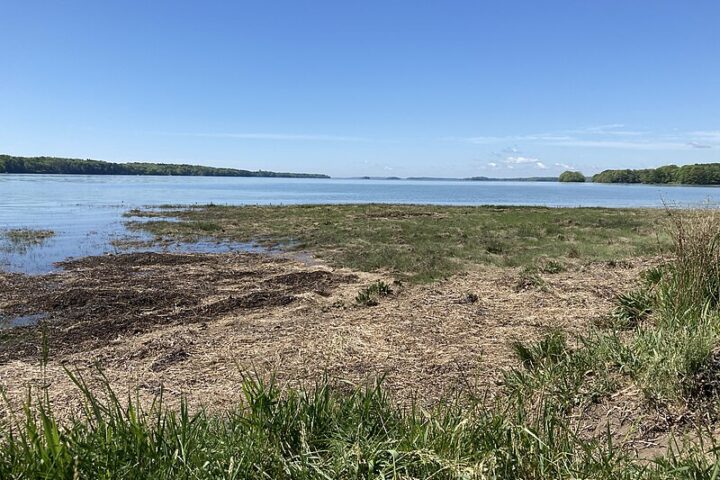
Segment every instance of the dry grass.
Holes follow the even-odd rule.
[[[72,405],[73,391],[61,365],[89,366],[98,361],[115,386],[136,387],[148,398],[164,385],[171,403],[186,395],[192,405],[229,406],[239,399],[241,372],[274,373],[281,382],[310,385],[324,374],[352,382],[363,382],[374,376],[386,375],[386,387],[401,401],[415,397],[427,404],[458,391],[493,392],[505,369],[516,362],[511,346],[515,340],[531,341],[556,328],[578,333],[609,311],[615,295],[627,289],[647,263],[570,265],[564,273],[544,274],[545,288],[516,290],[521,270],[480,267],[433,285],[393,286],[393,295],[381,297],[377,306],[363,307],[354,301],[359,291],[381,279],[391,284],[391,278],[254,255],[139,255],[135,254],[74,263],[68,271],[27,284],[22,276],[0,275],[5,311],[21,312],[49,299],[57,302],[48,324],[51,345],[47,379],[58,405]],[[12,398],[21,398],[26,385],[40,382],[40,330],[19,329],[5,333],[0,379]],[[284,292],[294,300],[249,308],[229,301],[263,291]],[[233,308],[206,308],[231,303]]]

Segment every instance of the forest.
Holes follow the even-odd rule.
[[[0,173],[25,174],[71,174],[94,175],[134,175],[201,176],[246,177],[275,177],[298,178],[330,178],[326,175],[316,174],[277,172],[259,170],[255,171],[182,164],[139,163],[115,163],[97,160],[49,157],[24,157],[5,155],[0,155]]]
[[[700,185],[720,185],[720,163],[710,163],[708,164],[696,164],[680,166],[674,165],[669,165],[651,169],[634,169],[606,170],[593,176],[592,181],[598,183],[632,183],[655,184],[677,184]]]

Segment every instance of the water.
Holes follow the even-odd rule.
[[[0,244],[0,269],[30,273],[41,273],[52,269],[52,263],[68,257],[79,257],[117,251],[111,244],[112,239],[124,238],[129,234],[124,228],[122,214],[132,208],[166,204],[235,204],[408,203],[451,205],[516,205],[628,207],[660,207],[664,202],[681,205],[696,205],[707,201],[716,202],[720,200],[720,189],[713,187],[696,187],[594,184],[563,184],[551,182],[388,181],[382,180],[304,179],[213,177],[95,176],[65,175],[14,175],[0,174],[0,229],[17,228],[53,229],[57,235],[39,245],[28,245],[19,249]],[[219,245],[212,242],[193,246],[199,251],[257,248],[252,245]],[[186,245],[177,245],[169,248],[181,249],[194,248]]]
[[[11,328],[36,325],[41,321],[47,317],[47,313],[36,313],[27,315],[11,317],[6,317],[0,314],[0,330]]]

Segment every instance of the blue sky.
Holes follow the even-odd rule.
[[[570,167],[588,174],[604,169],[720,161],[720,4],[717,0],[671,1],[662,0],[392,1],[64,1],[4,0],[0,2],[0,152],[21,155],[54,155],[122,161],[176,162],[255,169],[322,172],[337,176],[376,175],[419,176],[521,176],[554,175]]]

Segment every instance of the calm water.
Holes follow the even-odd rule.
[[[23,227],[53,229],[57,236],[40,245],[17,249],[0,243],[0,269],[36,273],[51,270],[53,262],[66,258],[107,253],[115,250],[110,244],[111,239],[128,236],[122,225],[122,214],[130,208],[166,204],[232,204],[407,203],[457,205],[537,205],[550,206],[659,207],[665,202],[682,205],[694,205],[709,201],[715,203],[720,202],[720,189],[712,187],[668,187],[637,185],[570,184],[534,182],[386,181],[380,180],[302,179],[183,177],[40,175],[0,175],[0,230]],[[204,251],[216,249],[252,248],[246,245],[226,246],[203,244],[194,248]]]

